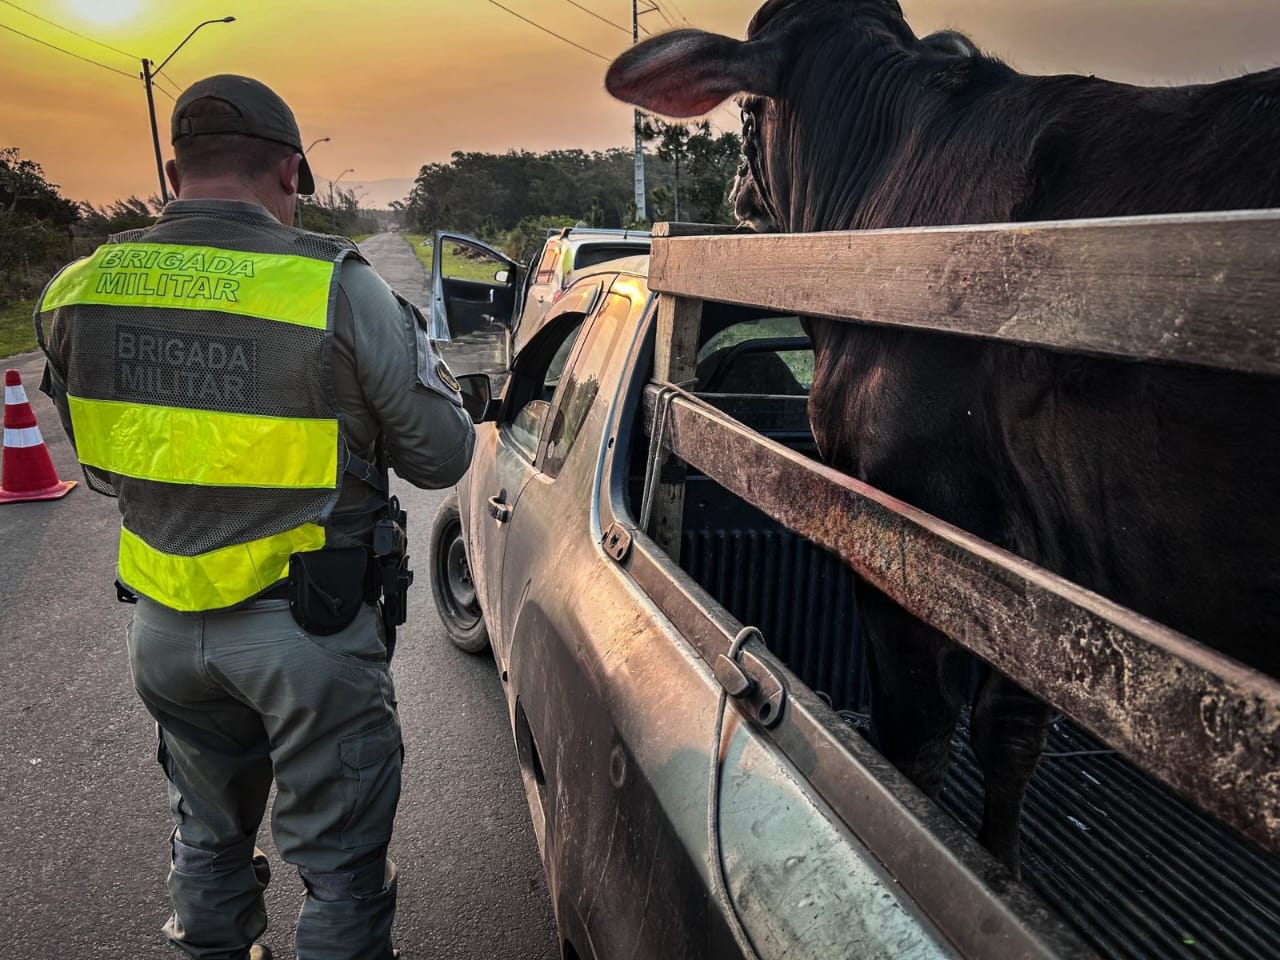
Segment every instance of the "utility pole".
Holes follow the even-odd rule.
[[[158,130],[152,85],[152,74],[150,61],[143,57],[141,62],[147,98],[157,171],[160,187],[162,203],[167,204],[170,198],[168,194]]]
[[[633,121],[635,142],[634,165],[636,219],[641,222],[647,219],[645,174],[644,143],[641,131],[642,120],[640,111],[636,108]],[[639,17],[641,13],[638,0],[632,0],[633,12],[633,45],[639,43]],[[652,12],[657,9],[651,3],[644,13]]]
[[[149,59],[142,58],[142,77],[146,91],[154,149],[162,202],[167,204],[169,200],[158,131],[153,92],[153,81],[163,70],[178,52],[202,27],[215,23],[232,23],[236,19],[233,15],[215,20],[208,20],[198,24],[176,48],[154,70]]]

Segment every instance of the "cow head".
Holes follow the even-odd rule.
[[[964,37],[950,31],[919,39],[912,33],[896,0],[768,0],[752,19],[745,42],[698,30],[681,30],[652,38],[622,54],[607,71],[606,87],[613,96],[656,113],[677,117],[700,116],[736,95],[742,109],[744,153],[732,196],[737,217],[760,231],[841,229],[857,225],[854,214],[879,171],[876,151],[883,149],[883,138],[898,136],[891,113],[912,90],[943,92],[963,86],[966,64],[978,55]],[[903,84],[890,75],[918,74],[918,83]]]

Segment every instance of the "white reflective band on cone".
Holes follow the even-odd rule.
[[[39,427],[30,427],[21,429],[5,428],[3,436],[3,446],[7,448],[22,448],[40,446],[43,442]]]
[[[27,403],[28,399],[23,385],[20,384],[15,386],[5,386],[5,404],[10,405],[14,404]]]

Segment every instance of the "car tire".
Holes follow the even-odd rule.
[[[431,572],[430,583],[436,608],[450,641],[459,649],[469,653],[479,653],[489,646],[489,637],[471,575],[461,523],[458,497],[454,492],[440,505],[432,525],[430,560]]]

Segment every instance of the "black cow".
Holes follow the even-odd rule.
[[[1280,674],[1280,386],[1274,379],[1078,357],[963,338],[807,319],[816,354],[809,418],[824,459],[846,472],[1275,676]],[[690,29],[655,37],[617,59],[606,86],[617,97],[673,117],[698,115],[739,94],[744,116],[744,162],[736,189],[737,215],[760,231],[804,231],[1039,220],[1280,206],[1280,69],[1189,88],[1145,88],[1081,76],[1028,77],[981,53],[960,33],[915,37],[894,0],[770,0],[755,14],[745,42]],[[873,735],[884,754],[932,795],[946,772],[947,746],[967,691],[968,666],[953,644],[870,589],[859,595],[872,655]],[[1024,789],[1043,747],[1049,712],[1019,687],[988,670],[974,699],[971,740],[984,771],[987,794],[980,840],[1016,873],[1018,820]]]

